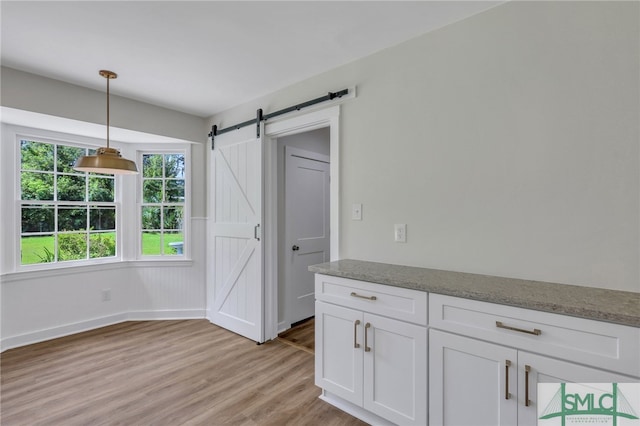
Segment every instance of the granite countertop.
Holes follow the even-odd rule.
[[[518,279],[387,264],[355,260],[340,260],[308,267],[311,272],[394,286],[506,305],[602,321],[636,327],[640,327],[640,293]]]

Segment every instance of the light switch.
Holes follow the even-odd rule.
[[[395,224],[394,227],[394,232],[395,242],[406,243],[406,224]]]
[[[353,204],[352,209],[352,220],[356,220],[361,221],[362,219],[362,204]]]

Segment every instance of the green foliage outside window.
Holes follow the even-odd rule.
[[[95,153],[92,149],[28,140],[21,140],[20,147],[21,228],[21,261],[22,265],[99,258],[116,256],[116,234],[115,181],[113,176],[73,171],[73,165],[79,156]],[[99,233],[93,231],[107,231]]]
[[[141,242],[143,255],[173,255],[182,254],[183,232],[182,234],[184,215],[185,189],[185,154],[144,154],[142,162],[142,204],[140,213],[142,233]]]

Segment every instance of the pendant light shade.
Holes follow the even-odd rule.
[[[117,74],[111,71],[102,70],[98,73],[107,79],[107,130],[106,147],[102,147],[97,149],[96,155],[90,155],[81,157],[77,159],[73,168],[78,171],[108,174],[137,174],[138,172],[135,162],[122,157],[119,150],[109,147],[109,125],[110,120],[109,87],[109,80],[117,78]]]

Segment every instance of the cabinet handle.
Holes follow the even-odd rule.
[[[356,320],[354,323],[354,348],[359,348],[361,344],[357,343],[357,329],[359,324],[361,323],[360,320]]]
[[[508,400],[510,399],[509,384],[509,368],[511,365],[511,361],[509,360],[505,360],[505,399]]]
[[[373,300],[373,301],[377,300],[377,297],[375,296],[366,296],[358,295],[357,293],[353,292],[351,292],[350,296],[354,297],[361,298],[369,300]]]
[[[539,335],[541,334],[541,330],[537,329],[535,329],[532,331],[514,327],[506,325],[499,321],[496,321],[496,327],[509,330],[525,333],[535,335]]]
[[[367,322],[365,325],[365,341],[364,343],[365,347],[364,351],[366,352],[370,352],[371,350],[371,349],[368,345],[368,330],[371,326],[371,324]]]
[[[528,407],[530,406],[529,393],[529,374],[531,370],[531,368],[529,365],[525,365],[525,406]]]

